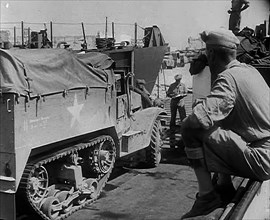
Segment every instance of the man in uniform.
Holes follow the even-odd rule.
[[[170,125],[170,133],[171,131],[170,140],[170,146],[173,147],[174,147],[175,143],[175,134],[176,124],[176,120],[177,110],[179,113],[179,115],[182,122],[186,116],[185,105],[183,98],[187,95],[187,89],[184,83],[181,82],[182,76],[182,74],[178,74],[173,78],[175,78],[175,82],[170,85],[168,90],[167,92],[167,96],[171,98],[170,107],[171,114]]]
[[[240,29],[241,16],[241,12],[249,7],[249,2],[246,0],[232,0],[232,6],[230,10],[227,12],[230,14],[229,23],[229,30],[233,30],[232,31],[236,36],[239,33]]]
[[[191,210],[182,217],[182,219],[208,214],[217,208],[221,207],[228,203],[234,196],[235,190],[231,181],[231,175],[235,175],[260,181],[270,180],[270,90],[263,78],[257,70],[251,66],[241,63],[236,60],[236,51],[239,41],[231,31],[223,29],[208,31],[204,31],[201,35],[202,40],[206,43],[206,52],[211,74],[215,79],[211,89],[211,94],[196,103],[191,114],[184,120],[181,131],[187,156],[198,180],[199,191],[196,196],[196,200]],[[218,173],[218,178],[214,184],[211,177],[211,172]]]

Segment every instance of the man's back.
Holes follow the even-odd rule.
[[[234,108],[229,117],[224,120],[225,124],[229,125],[231,129],[240,135],[248,142],[250,142],[267,137],[270,137],[270,90],[268,86],[259,72],[254,68],[245,64],[236,63],[230,68],[223,73],[222,73],[229,82],[235,95],[235,103]]]

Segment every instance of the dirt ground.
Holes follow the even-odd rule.
[[[99,199],[95,203],[84,208],[75,213],[67,219],[70,220],[84,220],[88,219],[95,220],[173,220],[180,219],[182,215],[190,209],[194,201],[195,195],[197,191],[197,184],[195,176],[192,170],[188,165],[188,162],[182,149],[170,149],[166,144],[162,150],[162,159],[160,164],[157,168],[151,169],[139,169],[115,168],[111,178],[107,184]]]
[[[197,184],[195,176],[192,169],[188,166],[188,162],[182,149],[171,149],[165,144],[162,149],[162,159],[160,164],[157,168],[151,169],[132,169],[119,167],[115,167],[110,179],[100,197],[95,203],[84,208],[75,213],[67,219],[70,220],[158,220],[173,220],[180,219],[182,215],[190,209],[195,199],[195,195],[197,191]],[[155,86],[152,92],[152,97],[166,98],[166,87],[163,85],[169,85],[174,82],[174,76],[178,73],[182,73],[183,77],[182,81],[188,88],[192,88],[192,78],[188,70],[189,64],[184,67],[171,69],[166,69],[160,72],[159,77],[156,82],[160,87]]]

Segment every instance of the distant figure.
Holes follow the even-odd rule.
[[[146,83],[144,79],[137,79],[136,84],[136,86],[135,91],[139,93],[140,95],[141,93],[142,101],[142,107],[145,108],[152,107],[153,105],[153,103],[150,97],[150,94],[145,87],[145,83]]]
[[[228,10],[229,15],[230,13],[229,24],[229,30],[230,30],[236,35],[239,33],[240,29],[241,16],[241,12],[249,7],[249,1],[245,0],[232,0],[232,6],[230,10]]]
[[[180,118],[182,122],[186,116],[185,105],[183,98],[187,95],[187,89],[185,85],[186,84],[181,83],[182,75],[183,74],[178,74],[173,78],[175,78],[175,82],[170,85],[167,94],[167,96],[171,98],[170,107],[171,114],[170,127],[171,133],[170,146],[173,147],[174,147],[175,143],[174,144],[175,139],[174,132],[176,128],[176,119],[177,111],[179,112]]]

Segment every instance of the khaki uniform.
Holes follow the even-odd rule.
[[[183,136],[186,147],[186,152],[189,159],[198,159],[205,158],[209,171],[231,174],[262,180],[270,179],[270,90],[263,78],[257,70],[252,67],[234,60],[228,65],[228,69],[219,74],[211,89],[211,93],[207,98],[196,105],[193,110],[193,114],[197,119],[202,128],[199,129],[195,132],[185,131]]]

